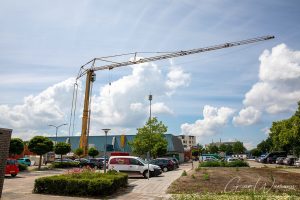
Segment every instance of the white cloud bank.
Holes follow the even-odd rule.
[[[205,105],[203,111],[203,119],[198,119],[195,123],[191,124],[186,123],[181,125],[181,130],[182,134],[192,135],[199,136],[209,136],[217,134],[217,133],[221,131],[219,130],[226,125],[231,117],[234,113],[234,110],[230,108],[226,107],[224,107],[218,108],[207,105]]]
[[[152,63],[146,63],[132,67],[132,73],[119,79],[111,83],[111,86],[107,85],[99,89],[94,87],[94,91],[99,91],[99,93],[93,96],[92,101],[91,134],[98,132],[101,128],[109,126],[119,130],[129,128],[135,128],[144,122],[149,114],[149,102],[147,98],[150,90],[153,95],[155,100],[152,105],[152,110],[153,114],[173,114],[172,109],[167,106],[161,99],[175,93],[179,87],[187,86],[190,81],[190,75],[186,73],[179,67],[171,67],[167,73],[163,73],[158,66]],[[23,104],[11,107],[6,105],[0,105],[0,126],[5,127],[12,128],[18,132],[17,136],[24,138],[28,138],[37,133],[42,134],[45,130],[49,129],[48,125],[53,124],[68,123],[71,106],[74,78],[72,78],[54,85],[46,89],[36,96],[31,95],[25,98]],[[77,123],[81,123],[81,105],[77,105]],[[83,92],[79,86],[79,100]],[[67,132],[67,127],[62,127],[60,131],[65,130],[65,135]],[[24,137],[24,133],[30,133],[30,136]]]
[[[261,63],[259,73],[259,81],[253,85],[250,91],[246,93],[243,103],[246,107],[240,111],[238,116],[234,117],[233,122],[236,125],[250,125],[258,122],[262,112],[265,112],[271,114],[275,114],[285,112],[293,112],[295,109],[300,98],[300,51],[296,51],[290,50],[285,44],[281,44],[274,47],[271,52],[269,50],[265,50],[262,54],[259,59]]]

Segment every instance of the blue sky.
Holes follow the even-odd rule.
[[[112,134],[134,134],[137,127],[141,127],[148,116],[148,107],[147,95],[151,92],[153,96],[154,114],[169,127],[169,133],[178,134],[192,134],[197,136],[200,143],[204,144],[213,140],[241,140],[250,148],[268,136],[263,132],[271,126],[272,121],[286,118],[293,113],[300,98],[298,86],[300,81],[299,71],[300,5],[299,1],[201,1],[194,0],[178,1],[148,1],[144,0],[114,1],[25,1],[3,0],[0,4],[0,90],[2,94],[0,98],[0,126],[14,129],[13,136],[28,139],[34,135],[53,135],[55,131],[48,124],[69,123],[71,101],[74,79],[80,67],[92,58],[123,53],[146,51],[150,52],[184,50],[202,47],[266,35],[275,35],[276,39],[254,44],[151,63],[140,66],[115,69],[110,72],[104,71],[97,72],[97,80],[94,85],[93,112],[91,127],[91,134],[102,134],[101,128],[112,128]],[[80,134],[82,95],[79,95],[74,136]],[[60,128],[59,135],[68,135],[68,126]],[[142,54],[138,56],[150,56],[150,54]],[[80,80],[84,85],[84,78]]]

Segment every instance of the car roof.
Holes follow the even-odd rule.
[[[140,157],[130,156],[111,156],[110,159],[115,158],[138,158]]]

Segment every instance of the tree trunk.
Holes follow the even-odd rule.
[[[63,155],[61,153],[61,161],[62,163],[62,159]]]
[[[39,163],[38,170],[42,169],[41,168],[42,155],[40,155]]]

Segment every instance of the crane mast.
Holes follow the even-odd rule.
[[[86,82],[84,104],[82,122],[82,127],[79,147],[83,149],[84,153],[82,154],[87,155],[88,147],[88,135],[90,115],[90,93],[92,84],[95,80],[95,71],[104,70],[110,70],[116,68],[125,66],[138,64],[155,61],[178,57],[195,54],[204,52],[217,50],[225,48],[229,48],[237,46],[249,44],[268,40],[276,38],[270,34],[266,36],[258,37],[239,41],[226,43],[207,47],[194,49],[190,50],[181,51],[177,51],[161,55],[155,56],[136,59],[136,57],[132,60],[120,62],[114,62],[111,64],[106,65],[97,67],[94,63],[98,60],[103,60],[100,58],[95,58],[90,61],[81,67],[79,72],[77,78],[78,79],[85,75],[86,75]],[[89,64],[93,65],[89,68],[85,69],[84,67]]]

